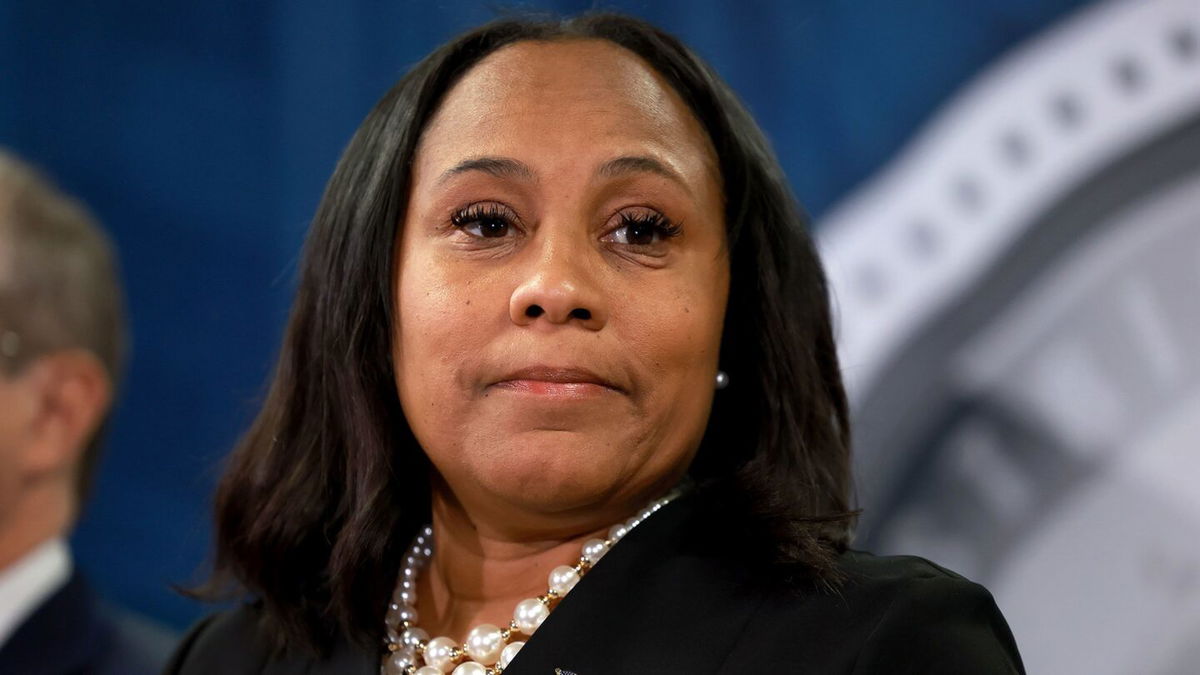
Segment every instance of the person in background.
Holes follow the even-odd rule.
[[[15,157],[0,150],[0,673],[25,675],[108,674],[136,675],[155,671],[154,658],[103,608],[73,563],[66,538],[87,495],[122,366],[126,341],[123,302],[113,245],[81,204],[65,195]]]

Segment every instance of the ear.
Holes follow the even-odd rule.
[[[94,354],[82,349],[68,349],[38,357],[24,377],[32,378],[29,385],[35,388],[36,408],[31,424],[31,444],[25,456],[26,470],[31,477],[53,474],[72,476],[85,447],[105,416],[111,402],[112,384],[104,366]]]

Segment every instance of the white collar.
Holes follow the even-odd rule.
[[[15,631],[36,609],[68,580],[73,569],[67,544],[62,538],[51,538],[4,569],[0,569],[0,648],[4,645]]]

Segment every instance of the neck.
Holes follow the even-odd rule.
[[[579,525],[560,529],[545,537],[528,536],[514,537],[472,519],[459,502],[440,490],[435,490],[433,501],[434,556],[418,579],[420,625],[433,636],[442,635],[461,641],[470,629],[482,623],[490,623],[503,628],[511,620],[514,607],[523,599],[536,597],[546,592],[548,575],[556,566],[573,564],[578,560],[583,543],[592,537],[604,538],[612,523]]]

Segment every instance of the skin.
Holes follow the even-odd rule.
[[[437,545],[431,567],[421,575],[418,592],[422,628],[460,641],[478,623],[507,624],[516,601],[545,592],[548,570],[577,560],[581,543],[634,513],[679,481],[698,448],[711,407],[729,280],[722,192],[715,154],[703,128],[666,82],[637,56],[603,40],[517,43],[487,56],[453,87],[423,134],[414,160],[410,201],[396,246],[394,358],[398,394],[407,420],[433,464],[433,523]]]
[[[13,375],[0,375],[0,571],[48,540],[66,534],[75,519],[78,507],[75,484],[83,449],[101,422],[111,400],[111,384],[103,366],[95,356],[84,350],[68,349],[41,356]]]

